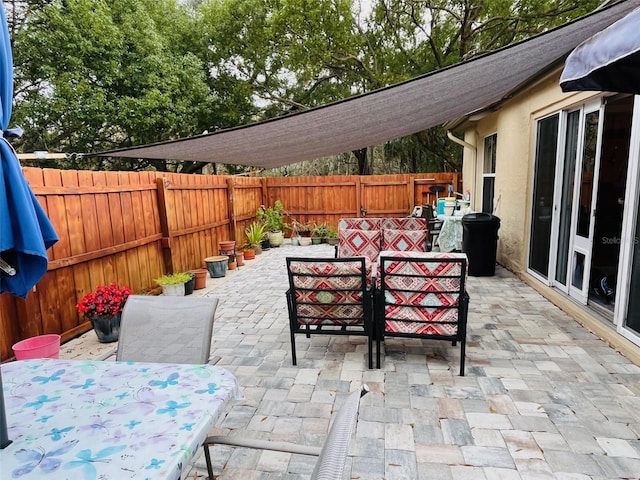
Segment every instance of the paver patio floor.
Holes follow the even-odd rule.
[[[220,357],[218,364],[235,373],[244,389],[245,399],[233,404],[212,434],[235,432],[247,437],[320,445],[324,440],[331,414],[348,392],[367,382],[372,391],[362,399],[358,424],[344,478],[369,480],[430,479],[498,479],[502,480],[640,478],[640,369],[511,274],[498,266],[494,277],[469,277],[470,302],[466,377],[458,377],[459,349],[446,342],[390,339],[385,342],[380,370],[368,370],[364,337],[296,337],[298,365],[292,366],[285,294],[287,287],[285,256],[333,257],[333,247],[326,245],[303,247],[285,246],[268,251],[222,279],[210,279],[206,294],[220,299],[214,326],[212,354]],[[308,479],[315,458],[218,446],[211,449],[219,479]],[[207,477],[202,454],[189,478]]]

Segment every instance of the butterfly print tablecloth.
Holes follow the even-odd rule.
[[[228,370],[212,365],[157,364],[147,363],[42,359],[11,362],[1,365],[10,445],[0,452],[0,479],[112,480],[133,479],[179,479],[182,470],[193,456],[229,401],[242,397],[236,378]]]

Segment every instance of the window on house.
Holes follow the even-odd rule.
[[[495,168],[496,166],[496,153],[497,133],[484,138],[484,154],[483,177],[482,204],[482,212],[489,213],[493,213],[494,207]]]

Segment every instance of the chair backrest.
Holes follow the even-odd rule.
[[[210,297],[151,296],[133,295],[128,298],[122,313],[116,361],[134,361],[160,363],[204,364],[208,362],[210,351],[213,323],[218,300]]]
[[[417,217],[402,217],[400,218],[385,218],[382,222],[382,250],[409,251],[416,251],[423,252],[427,251],[428,228],[426,219]]]
[[[342,258],[365,256],[371,263],[376,261],[381,248],[382,239],[381,226],[382,218],[368,218],[341,218],[338,223],[338,235],[339,241],[337,249],[337,257]]]
[[[367,291],[367,272],[364,258],[286,258],[294,319],[301,325],[359,325],[364,324],[366,318],[370,318]]]
[[[380,252],[381,283],[381,321],[384,322],[383,331],[385,335],[430,336],[446,338],[459,338],[466,333],[466,294],[465,285],[467,269],[467,256],[463,253]]]
[[[344,468],[349,450],[352,434],[357,421],[358,411],[361,397],[368,393],[369,389],[366,385],[363,385],[362,390],[352,392],[340,409],[334,416],[332,423],[322,449],[311,476],[311,480],[342,480]]]

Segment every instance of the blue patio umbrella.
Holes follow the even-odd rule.
[[[14,150],[6,139],[21,133],[21,129],[8,130],[11,113],[13,90],[13,64],[9,34],[3,7],[0,3],[0,104],[1,110],[0,125],[3,134],[0,141],[0,292],[7,292],[24,298],[31,289],[47,271],[48,261],[46,250],[58,240],[56,233],[25,179],[21,167]],[[8,437],[1,374],[0,377],[0,449],[11,443]]]

